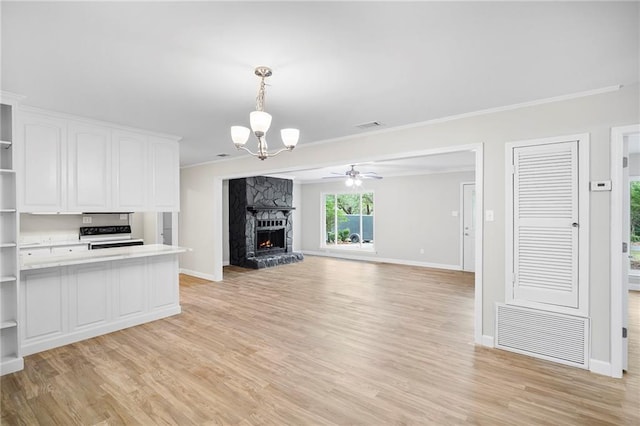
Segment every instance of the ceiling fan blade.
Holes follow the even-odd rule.
[[[343,175],[338,175],[334,176],[323,176],[322,179],[343,179],[346,177]]]
[[[359,177],[366,179],[383,179],[383,177],[381,176],[376,175],[372,175],[366,174],[368,175],[362,175]]]

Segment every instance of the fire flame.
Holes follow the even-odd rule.
[[[273,242],[272,244],[270,240],[267,240],[259,244],[259,248],[268,248],[273,247]]]

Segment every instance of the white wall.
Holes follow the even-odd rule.
[[[181,169],[181,182],[180,199],[181,209],[179,217],[179,245],[193,250],[180,255],[180,268],[186,272],[195,273],[202,277],[213,277],[213,256],[223,257],[223,253],[215,253],[214,248],[214,238],[223,239],[225,234],[222,230],[215,232],[213,228],[213,213],[216,202],[222,206],[222,200],[214,200],[213,185],[213,176],[210,170],[198,167],[198,168]],[[183,206],[189,206],[188,211],[183,210]],[[229,222],[223,220],[223,224]],[[184,183],[185,178],[188,182]]]
[[[20,219],[20,237],[23,239],[36,238],[40,236],[48,235],[57,240],[63,239],[67,239],[73,235],[76,240],[79,236],[79,228],[83,226],[91,226],[132,225],[132,238],[144,238],[144,233],[142,221],[143,213],[132,213],[127,215],[127,219],[120,219],[120,214],[88,214],[84,215],[80,214],[66,215],[57,214],[53,215],[40,215],[28,214],[22,213]],[[82,217],[92,217],[92,224],[82,224]]]
[[[591,138],[590,150],[591,180],[610,180],[610,130],[612,126],[637,124],[640,116],[638,85],[623,87],[618,91],[484,114],[359,135],[327,143],[305,144],[305,139],[295,151],[264,161],[258,161],[248,156],[237,160],[217,162],[181,169],[181,245],[195,250],[182,256],[182,267],[214,275],[215,270],[212,258],[222,258],[222,252],[215,252],[214,240],[222,238],[221,231],[212,220],[215,204],[222,201],[213,199],[215,177],[237,177],[281,172],[289,170],[350,163],[387,158],[405,153],[480,143],[484,143],[484,208],[495,211],[495,221],[485,223],[484,231],[483,292],[483,319],[482,334],[494,336],[494,303],[504,301],[505,255],[505,172],[504,168],[505,146],[506,142],[588,132]],[[590,201],[591,235],[590,261],[592,348],[591,358],[605,362],[609,362],[609,261],[610,194],[606,192],[591,193]]]
[[[302,219],[303,231],[302,248],[304,252],[324,252],[345,257],[354,256],[385,259],[451,269],[460,268],[460,215],[456,217],[452,216],[452,211],[460,212],[460,182],[475,181],[474,172],[461,172],[397,177],[387,177],[378,181],[364,180],[363,191],[374,191],[374,240],[375,252],[321,248],[322,202],[322,194],[348,192],[342,180],[326,183],[306,184],[302,186],[302,203],[305,207]]]
[[[143,227],[145,238],[145,244],[161,244],[163,241],[159,241],[158,228],[158,212],[145,212],[141,214],[143,218]]]

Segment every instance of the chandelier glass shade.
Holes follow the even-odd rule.
[[[282,141],[285,147],[275,152],[269,152],[265,136],[271,125],[272,117],[270,114],[264,111],[265,78],[272,76],[272,70],[267,67],[259,67],[255,69],[255,73],[260,79],[260,85],[256,99],[256,110],[250,113],[250,125],[251,129],[243,126],[231,126],[231,133],[232,140],[237,149],[246,151],[262,160],[279,154],[284,151],[290,151],[294,149],[298,141],[300,133],[298,129],[291,128],[281,129],[281,135]],[[255,135],[258,140],[258,149],[255,153],[245,147],[251,132]]]

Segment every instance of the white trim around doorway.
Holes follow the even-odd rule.
[[[611,178],[612,182],[611,201],[611,216],[610,280],[610,377],[621,378],[623,374],[622,332],[623,322],[622,314],[623,298],[629,295],[623,295],[622,286],[622,265],[620,261],[621,249],[623,241],[621,220],[623,204],[622,196],[623,174],[624,138],[627,135],[640,132],[640,124],[627,126],[615,127],[611,128]]]

